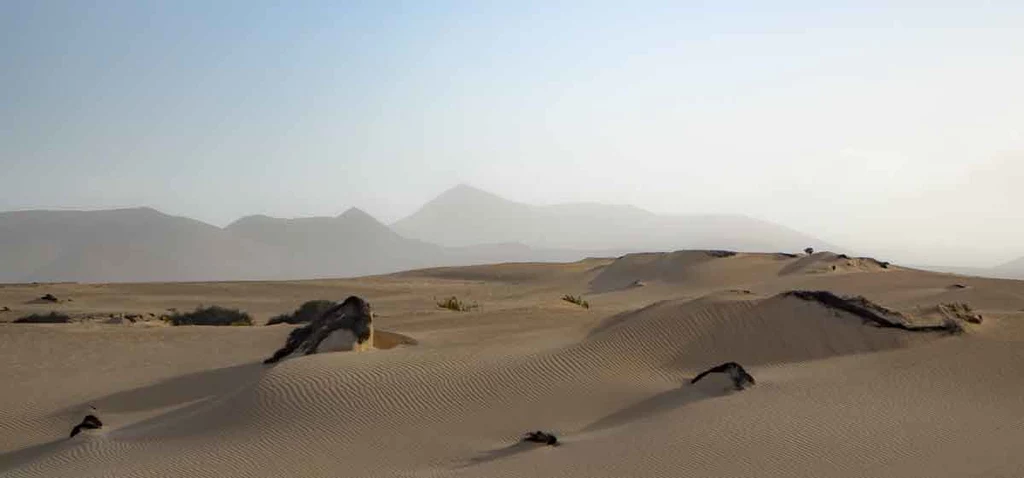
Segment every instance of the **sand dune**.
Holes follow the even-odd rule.
[[[74,300],[54,305],[26,304],[43,286],[0,287],[0,305],[12,304],[4,319],[49,307],[85,314],[92,310],[136,312],[218,303],[248,309],[261,322],[306,300],[357,294],[370,299],[376,312],[375,351],[310,355],[267,367],[260,364],[294,327],[173,327],[84,323],[56,325],[3,324],[0,342],[5,363],[0,376],[10,387],[0,398],[0,473],[4,476],[425,476],[706,477],[1019,476],[1024,464],[1016,450],[1024,440],[1024,346],[1024,282],[959,277],[864,263],[832,270],[839,256],[798,257],[694,251],[588,260],[569,264],[519,264],[433,269],[363,279],[274,283],[169,284],[89,286],[70,284],[44,286],[45,292]],[[784,293],[791,290],[826,290],[843,295],[858,295],[909,316],[929,317],[941,303],[967,302],[986,318],[959,335],[878,328],[853,314]],[[756,387],[731,393],[716,381],[688,383],[698,372],[725,361],[740,361],[757,379]],[[106,426],[68,440],[67,433],[90,403],[97,408]],[[452,295],[479,303],[479,309],[462,313],[437,308],[433,298]],[[561,447],[516,443],[522,432],[539,429],[556,433]],[[566,293],[586,295],[590,310],[560,300]]]

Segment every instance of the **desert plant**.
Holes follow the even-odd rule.
[[[273,325],[282,323],[295,324],[308,323],[324,314],[328,310],[335,305],[335,302],[328,300],[311,300],[304,303],[291,314],[282,314],[274,317],[269,320],[266,325]]]
[[[450,310],[462,312],[466,312],[478,307],[477,303],[470,304],[459,299],[455,296],[452,296],[436,302],[438,307]]]
[[[738,254],[734,251],[724,250],[710,250],[706,252],[709,256],[717,258],[725,258],[735,256]]]
[[[176,326],[189,325],[237,326],[249,326],[254,324],[249,314],[243,311],[235,309],[230,309],[218,306],[203,307],[199,306],[193,312],[175,313],[169,317],[169,323]]]
[[[808,255],[810,255],[814,253],[814,248],[810,247],[806,248],[805,247],[804,252]]]
[[[33,314],[19,318],[13,321],[15,323],[32,323],[36,324],[55,323],[68,323],[72,320],[68,315],[57,312],[51,312],[47,314]]]
[[[562,300],[575,304],[589,310],[589,302],[583,299],[582,296],[574,296],[570,294],[566,294],[566,295],[562,297]]]

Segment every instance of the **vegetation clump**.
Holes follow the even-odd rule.
[[[180,313],[176,312],[167,319],[173,326],[192,325],[233,326],[249,326],[253,325],[253,321],[250,315],[244,311],[217,306],[204,307],[200,306],[191,312]]]
[[[472,304],[462,301],[455,296],[452,296],[436,302],[438,307],[441,308],[461,312],[466,312],[479,307],[476,303],[472,303]]]
[[[716,258],[724,258],[736,256],[738,252],[726,250],[710,250],[706,252],[710,256]]]
[[[561,298],[563,299],[561,300],[575,304],[589,310],[589,302],[583,299],[582,296],[574,296],[570,294],[567,294]]]
[[[308,323],[324,314],[328,310],[336,304],[332,300],[311,300],[304,303],[291,314],[282,314],[274,317],[269,320],[266,325],[272,325],[284,323],[289,324],[297,324]]]
[[[947,303],[939,304],[938,308],[941,314],[946,318],[958,319],[973,324],[981,324],[983,321],[983,316],[977,313],[966,303],[955,302],[953,303]]]
[[[19,318],[13,321],[15,323],[30,323],[37,324],[60,323],[67,323],[71,322],[71,318],[65,314],[57,312],[51,312],[47,314],[33,314]]]

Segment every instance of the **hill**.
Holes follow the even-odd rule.
[[[0,213],[0,281],[7,282],[62,281],[122,282],[126,281],[189,280],[213,280],[267,277],[267,272],[279,267],[278,258],[263,245],[234,236],[217,227],[191,219],[167,215],[150,208],[137,208],[100,211],[25,211]]]

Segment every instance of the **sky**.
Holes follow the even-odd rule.
[[[464,183],[525,203],[600,202],[633,205],[662,214],[742,214],[774,221],[849,248],[923,264],[990,266],[1024,255],[1024,67],[1024,1],[874,2],[685,2],[384,2],[137,1],[62,2],[0,1],[0,209],[93,209],[146,206],[222,226],[250,213],[289,217],[337,214],[355,205],[386,222],[396,221],[455,184]]]

